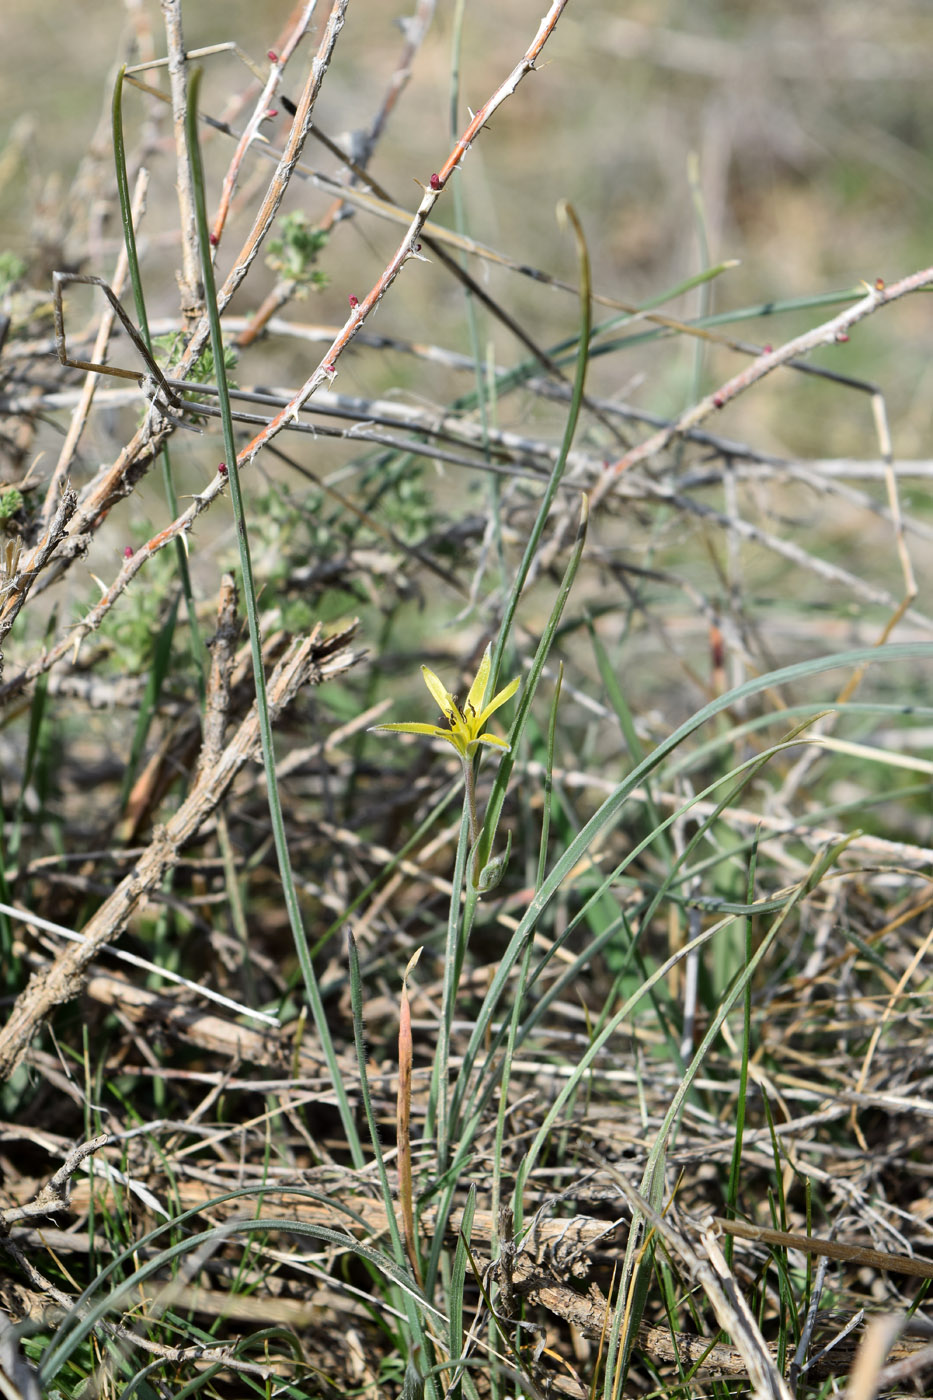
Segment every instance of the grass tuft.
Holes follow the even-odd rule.
[[[910,261],[927,217],[918,36],[858,39],[868,8],[856,3],[827,63],[810,16],[748,19],[717,4],[673,27],[553,0],[549,8],[335,1],[217,17],[168,0],[138,7],[116,54],[70,30],[75,72],[99,78],[106,119],[40,113],[35,152],[54,127],[64,170],[73,125],[84,156],[71,185],[22,181],[33,138],[17,124],[0,156],[0,206],[17,179],[11,248],[0,248],[0,1136],[0,1381],[12,1396],[461,1400],[880,1396],[929,1390],[931,933],[929,507],[922,327],[933,271]],[[807,138],[773,114],[805,83]],[[877,129],[833,86],[842,72]],[[795,216],[806,234],[806,260],[789,257]]]

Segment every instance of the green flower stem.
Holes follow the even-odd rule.
[[[476,798],[476,776],[474,763],[471,757],[463,755],[461,760],[464,779],[465,797],[465,805],[469,826],[469,834],[470,848],[473,853],[473,867],[472,878],[475,885],[478,877],[477,861],[478,857],[477,843],[479,834],[479,829]]]

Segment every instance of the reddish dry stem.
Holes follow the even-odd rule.
[[[417,1280],[423,1287],[423,1282],[417,1248],[413,1204],[413,1182],[410,1125],[411,1121],[411,1094],[413,1047],[410,1002],[406,983],[403,979],[400,1007],[399,1038],[399,1070],[397,1104],[397,1138],[399,1183],[398,1188],[402,1219],[403,1235],[407,1253]]]

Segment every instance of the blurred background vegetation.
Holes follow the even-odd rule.
[[[653,297],[712,263],[733,257],[742,263],[713,287],[665,308],[677,316],[812,295],[903,274],[926,261],[933,194],[933,90],[929,81],[933,12],[926,3],[716,3],[570,4],[546,51],[542,69],[495,117],[493,138],[477,142],[460,178],[472,236],[525,263],[573,276],[572,255],[550,214],[561,197],[576,205],[589,239],[597,291],[634,303]],[[108,166],[106,108],[120,33],[158,21],[156,5],[9,0],[4,7],[4,80],[0,93],[0,251],[48,255],[35,261],[35,279],[72,250],[85,248]],[[408,86],[377,150],[372,172],[405,206],[417,200],[412,178],[425,179],[449,148],[452,0],[442,0]],[[819,361],[855,374],[884,375],[900,456],[926,455],[931,389],[924,299],[869,322],[843,350],[822,353]],[[833,412],[837,390],[783,376],[731,410],[723,431],[760,434],[758,443],[781,452],[828,456],[863,452],[870,430],[867,403]],[[393,69],[406,4],[353,0],[319,110],[321,126],[335,137],[364,127]],[[507,72],[541,18],[540,0],[466,5],[460,117],[486,97],[490,74]],[[618,393],[657,413],[677,413],[695,382],[693,345],[593,364],[593,390]],[[208,3],[185,5],[186,41],[191,48],[235,38],[258,62],[290,13],[290,4]],[[431,291],[422,279],[405,278],[379,313],[383,332],[422,335],[424,299],[441,342],[468,353],[461,292],[441,273]],[[334,240],[329,292],[313,304],[320,320],[341,318],[348,289],[368,287],[394,245],[395,227],[359,217],[352,236]],[[573,326],[573,302],[506,272],[489,271],[489,289],[507,298],[529,330],[544,341]],[[162,263],[147,257],[147,290],[155,309],[173,312],[172,206],[150,210],[145,237],[166,240]],[[243,68],[230,53],[207,60],[205,110],[222,113],[226,95],[242,88]],[[73,203],[61,202],[82,162],[95,153],[106,158]],[[357,354],[353,370],[368,391],[387,364],[385,356]],[[299,184],[288,201],[315,217],[329,197]],[[702,368],[708,384],[734,368],[734,356],[705,351]],[[96,231],[100,259],[113,257],[120,231],[111,222]],[[783,339],[810,319],[784,317],[769,339]],[[129,101],[126,118],[139,120],[145,104]],[[318,148],[312,158],[327,170],[334,163]],[[506,333],[492,325],[488,335],[501,346]],[[393,362],[390,379],[406,377]],[[439,218],[453,218],[450,200]]]

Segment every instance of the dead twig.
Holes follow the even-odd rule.
[[[182,29],[181,0],[160,0],[166,36],[176,163],[176,188],[178,200],[182,266],[176,275],[179,284],[181,314],[186,330],[190,330],[204,314],[204,289],[201,278],[195,215],[194,190],[185,132],[185,116],[187,108],[187,63]]]
[[[71,1181],[78,1169],[87,1158],[99,1150],[111,1140],[108,1134],[102,1134],[75,1147],[68,1155],[65,1161],[33,1200],[23,1205],[0,1209],[0,1232],[7,1232],[12,1224],[33,1217],[50,1215],[69,1209]]]

